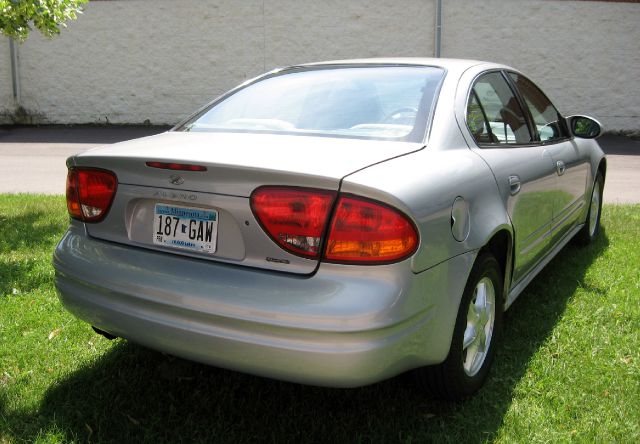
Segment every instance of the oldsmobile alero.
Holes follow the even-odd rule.
[[[574,237],[586,244],[598,234],[606,160],[595,139],[602,131],[597,120],[584,116],[563,117],[540,89],[519,71],[503,65],[476,61],[437,59],[371,59],[312,64],[275,70],[232,89],[166,133],[91,150],[68,158],[67,202],[71,225],[54,252],[55,283],[64,307],[108,337],[116,336],[188,359],[263,376],[310,384],[342,387],[363,386],[413,369],[418,383],[440,398],[461,399],[479,390],[491,365],[504,313],[536,274]]]

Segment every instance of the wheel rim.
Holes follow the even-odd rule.
[[[495,289],[493,283],[490,278],[484,277],[477,283],[468,309],[467,318],[467,323],[463,339],[463,365],[465,373],[469,376],[475,376],[482,367],[490,348],[495,318]]]
[[[589,235],[593,237],[596,231],[599,214],[600,206],[600,186],[597,180],[594,185],[590,206],[589,231]]]

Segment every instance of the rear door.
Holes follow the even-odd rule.
[[[517,96],[507,80],[504,73],[500,71],[490,71],[481,75],[475,80],[468,100],[466,113],[467,125],[478,147],[472,149],[485,160],[492,170],[513,225],[515,250],[513,284],[516,284],[544,255],[549,247],[555,195],[558,184],[554,159],[546,147],[535,142],[535,135],[529,125],[528,120]]]

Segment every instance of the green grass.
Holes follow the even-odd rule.
[[[438,403],[416,390],[408,377],[400,377],[368,387],[348,390],[317,388],[263,379],[193,363],[148,350],[122,340],[108,341],[94,334],[89,327],[65,312],[55,297],[50,255],[68,223],[62,197],[0,195],[0,443],[27,442],[165,442],[188,441],[242,442],[253,441],[284,442],[505,442],[640,442],[640,206],[608,206],[604,209],[603,230],[597,242],[585,249],[569,245],[531,284],[507,313],[504,335],[492,373],[484,389],[474,398],[462,404]]]

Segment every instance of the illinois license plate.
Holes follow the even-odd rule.
[[[212,254],[216,252],[217,236],[218,212],[214,210],[188,207],[175,206],[157,203],[154,210],[153,240],[154,244]]]

